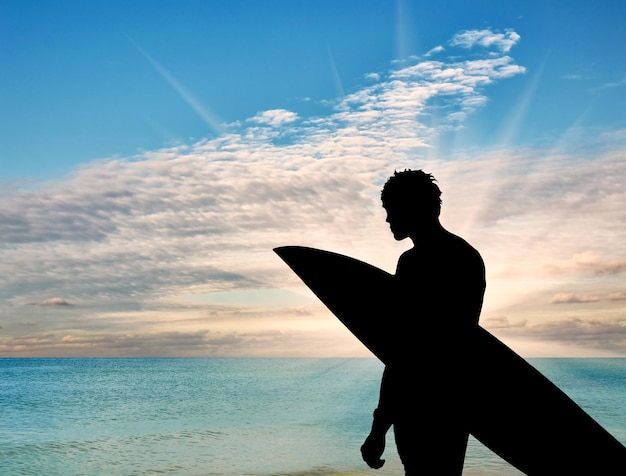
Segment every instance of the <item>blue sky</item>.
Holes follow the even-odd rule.
[[[499,140],[500,127],[520,105],[524,92],[532,96],[513,140],[528,144],[555,139],[579,117],[586,126],[608,127],[623,123],[624,86],[624,56],[620,51],[625,39],[621,22],[625,8],[621,2],[573,2],[478,2],[401,2],[364,0],[360,2],[222,1],[145,2],[9,1],[2,2],[2,79],[2,177],[46,178],[69,172],[77,165],[96,158],[126,155],[210,136],[217,133],[198,109],[217,124],[243,120],[263,110],[284,108],[305,115],[329,114],[324,104],[363,86],[365,74],[389,69],[393,61],[424,54],[462,30],[489,28],[502,32],[511,28],[523,38],[513,51],[517,62],[529,69],[526,75],[495,85],[490,91],[490,104],[465,125],[482,147]],[[186,99],[163,75],[164,71],[189,95]]]
[[[377,199],[380,186],[395,168],[422,168],[435,174],[444,193],[443,225],[467,238],[484,255],[489,281],[482,324],[524,355],[626,355],[625,216],[626,72],[623,2],[435,2],[363,1],[1,2],[0,7],[0,254],[0,355],[364,355],[362,350],[307,292],[270,250],[277,245],[302,244],[344,252],[392,271],[405,243],[393,243]]]

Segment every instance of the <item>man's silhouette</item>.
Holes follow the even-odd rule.
[[[485,289],[485,272],[482,257],[466,241],[444,229],[439,220],[441,206],[440,191],[433,176],[420,170],[407,170],[395,173],[385,184],[381,196],[391,230],[396,240],[412,239],[414,247],[401,255],[395,277],[398,300],[389,306],[389,315],[384,317],[394,336],[400,336],[393,359],[387,362],[382,378],[379,403],[374,415],[371,431],[361,449],[363,458],[370,467],[378,469],[385,463],[381,458],[385,445],[385,435],[393,424],[397,449],[407,476],[421,475],[461,475],[468,436],[467,418],[472,392],[464,367],[468,350],[465,342],[473,327],[477,326]]]

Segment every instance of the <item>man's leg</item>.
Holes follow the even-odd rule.
[[[404,467],[406,476],[428,475],[455,476],[460,476],[462,472],[469,433],[458,426],[452,426],[447,422],[443,421],[434,428],[432,424],[404,421],[394,425],[394,431],[398,452]]]

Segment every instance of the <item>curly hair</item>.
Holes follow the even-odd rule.
[[[426,212],[434,216],[438,217],[441,209],[441,192],[433,175],[419,170],[406,169],[400,172],[394,171],[394,175],[389,178],[385,184],[381,192],[381,199],[385,207],[390,204],[414,205],[422,209]]]

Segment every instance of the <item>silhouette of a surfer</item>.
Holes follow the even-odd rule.
[[[406,171],[394,174],[383,187],[382,200],[393,235],[398,240],[410,238],[415,246],[400,257],[395,276],[351,257],[318,249],[295,246],[279,247],[274,250],[348,329],[385,364],[379,400],[370,433],[362,447],[363,458],[373,468],[382,467],[386,433],[393,425],[397,448],[407,475],[461,475],[469,433],[488,448],[525,474],[534,476],[573,475],[626,476],[626,447],[561,390],[521,357],[478,324],[485,287],[484,264],[478,252],[462,239],[445,230],[439,222],[441,193],[432,176],[421,171]]]
[[[393,358],[387,362],[382,379],[378,406],[375,411],[371,431],[361,448],[363,459],[372,468],[382,468],[386,434],[393,424],[396,446],[407,476],[420,474],[461,475],[469,432],[467,423],[471,388],[466,381],[463,356],[467,353],[465,339],[478,324],[485,288],[485,268],[480,254],[464,240],[446,230],[440,223],[441,192],[433,176],[420,170],[406,170],[394,173],[384,186],[381,197],[390,228],[396,240],[412,239],[414,247],[400,256],[396,270],[397,301],[389,304],[389,316],[384,316],[396,335],[402,335]]]

